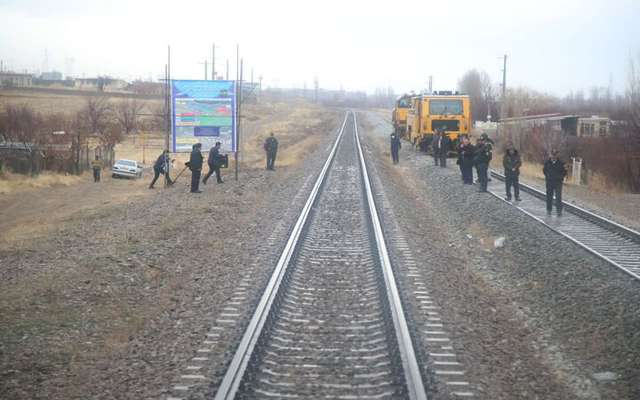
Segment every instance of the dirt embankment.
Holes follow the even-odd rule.
[[[320,153],[341,121],[343,114],[292,103],[285,112],[276,107],[272,115],[253,114],[257,121],[287,128],[275,134],[283,137],[280,155],[289,159],[289,166],[276,165],[276,173],[243,165],[238,183],[224,170],[225,184],[206,184],[201,195],[188,194],[189,172],[173,188],[148,190],[149,174],[136,181],[103,177],[103,182],[94,184],[88,174],[83,181],[67,187],[30,188],[0,197],[0,371],[0,396],[13,399],[158,398],[194,351],[210,323],[234,289],[243,266],[253,262],[274,226],[285,215],[296,192],[313,171],[307,154]],[[299,110],[317,109],[321,116],[309,130],[298,129],[299,119],[308,112]],[[246,139],[258,143],[263,139],[247,135]]]

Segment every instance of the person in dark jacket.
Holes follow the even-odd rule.
[[[192,172],[191,187],[191,193],[202,193],[199,189],[199,185],[203,163],[203,157],[201,153],[201,149],[202,145],[199,143],[193,144],[191,155],[190,153],[189,167]]]
[[[473,175],[474,155],[475,149],[467,136],[463,136],[460,144],[458,148],[458,164],[460,168],[463,182],[464,184],[473,185]]]
[[[520,155],[513,145],[509,143],[503,158],[503,163],[505,179],[506,200],[511,202],[511,187],[513,186],[515,201],[520,201],[519,190],[519,170],[522,164]]]
[[[398,164],[399,162],[399,151],[401,147],[401,143],[400,139],[397,134],[393,133],[392,133],[390,137],[390,141],[391,153],[393,164]]]
[[[446,168],[446,163],[451,141],[446,132],[441,128],[439,139],[437,143],[439,158],[439,164],[441,168]]]
[[[433,138],[431,142],[432,151],[434,160],[434,165],[437,166],[439,165],[440,156],[438,150],[438,143],[441,136],[439,130],[436,129],[434,132]]]
[[[545,176],[546,186],[547,214],[551,216],[554,195],[555,193],[555,199],[556,211],[558,216],[562,216],[562,191],[563,181],[567,174],[567,172],[563,161],[558,158],[559,152],[555,149],[551,151],[549,159],[544,163],[543,172]]]
[[[488,178],[488,169],[492,156],[492,152],[490,144],[486,143],[488,138],[486,134],[482,134],[478,140],[475,148],[474,157],[474,163],[478,176],[478,180],[480,184],[479,192],[487,192]]]
[[[431,145],[431,142],[433,138],[428,136],[422,136],[418,143],[418,147],[420,151],[426,153],[428,152]]]
[[[275,161],[277,153],[278,147],[278,142],[274,135],[272,131],[269,137],[265,141],[264,145],[264,149],[266,153],[266,169],[274,171],[275,167]]]
[[[168,150],[164,150],[155,162],[153,166],[154,176],[153,180],[150,184],[149,189],[153,189],[155,183],[161,174],[164,174],[168,185],[172,185],[173,183],[169,176],[169,172],[170,158]]]
[[[203,184],[206,184],[210,176],[215,172],[216,176],[217,183],[223,183],[220,170],[222,163],[221,157],[219,150],[221,146],[221,142],[216,142],[216,144],[210,149],[207,162],[209,167],[209,170],[203,180]]]

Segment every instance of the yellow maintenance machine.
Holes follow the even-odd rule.
[[[440,91],[429,94],[418,95],[411,98],[410,105],[407,116],[407,130],[406,139],[424,150],[429,146],[436,130],[442,129],[449,137],[454,151],[460,136],[469,134],[471,130],[471,113],[469,96],[451,92]]]
[[[407,117],[411,104],[411,95],[406,94],[397,99],[395,105],[392,115],[392,121],[395,133],[401,138],[406,138],[407,124]]]

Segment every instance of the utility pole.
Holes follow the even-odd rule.
[[[205,59],[204,63],[198,63],[200,64],[204,64],[204,80],[207,80],[208,78],[208,61],[209,60]]]
[[[212,80],[216,80],[215,69],[215,42],[212,46],[212,60],[211,67],[212,73],[211,77]]]
[[[429,82],[428,86],[429,94],[431,94],[434,92],[432,91],[433,89],[432,85],[433,81],[433,77],[431,74],[429,77]]]
[[[318,76],[314,77],[314,102],[317,103],[318,101],[319,83]]]
[[[227,58],[226,63],[226,80],[229,80],[229,61]]]
[[[505,53],[503,61],[503,68],[502,73],[503,71],[502,93],[502,98],[500,114],[500,118],[501,120],[506,117],[505,116],[506,91],[506,82],[507,60],[507,56]]]
[[[239,48],[239,44],[237,44],[236,49],[236,111],[236,146],[234,158],[235,158],[235,180],[238,181],[239,161],[239,150],[240,118],[241,106],[242,88],[240,72],[240,63]]]

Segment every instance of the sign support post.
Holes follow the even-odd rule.
[[[240,117],[241,113],[242,79],[239,56],[239,44],[236,47],[236,147],[234,156],[235,162],[235,181],[238,181],[239,163],[240,137],[240,129],[241,121]]]

